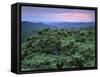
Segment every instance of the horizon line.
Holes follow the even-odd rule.
[[[37,23],[55,23],[56,22],[57,23],[68,22],[79,23],[76,21],[59,21],[61,22],[57,21],[51,21],[45,22],[47,21],[43,22],[45,21],[33,21],[35,22],[29,21],[22,21],[20,22],[24,22]],[[86,21],[88,22],[84,21],[82,22],[81,20],[81,23],[87,23],[91,22],[95,23],[95,21]]]

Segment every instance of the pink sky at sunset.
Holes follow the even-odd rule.
[[[65,8],[67,9],[59,8],[51,8],[37,7],[31,7],[23,6],[22,8],[22,12],[21,13],[22,19],[20,20],[24,21],[37,22],[95,22],[95,10],[91,10],[79,9],[69,9]]]
[[[60,20],[58,19],[65,21],[63,20],[67,21],[71,21],[70,20],[74,22],[82,21],[86,21],[89,22],[93,21],[93,18],[95,18],[95,14],[91,14],[83,13],[56,13],[54,14],[48,14],[47,17],[48,15],[50,19],[54,19],[58,20],[56,19]]]

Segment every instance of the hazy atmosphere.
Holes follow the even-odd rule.
[[[95,26],[95,10],[91,10],[75,9],[71,9],[65,8],[67,9],[59,8],[33,7],[26,6],[22,6],[21,9],[21,71],[40,70],[57,69],[61,69],[80,68],[91,67],[95,67]]]

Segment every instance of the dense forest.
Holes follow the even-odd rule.
[[[95,28],[93,27],[88,27],[86,28],[75,29],[71,29],[51,28],[45,28],[41,29],[35,33],[33,32],[29,32],[32,34],[25,36],[25,34],[21,37],[25,37],[22,40],[25,40],[21,42],[21,68],[23,71],[30,70],[39,70],[52,69],[73,68],[91,67],[95,66]]]

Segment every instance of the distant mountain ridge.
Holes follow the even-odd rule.
[[[42,29],[46,28],[55,29],[75,29],[86,28],[90,28],[88,29],[93,28],[95,27],[95,23],[93,22],[85,23],[81,22],[75,23],[77,22],[57,22],[47,23],[43,22],[45,23],[38,22],[40,23],[33,22],[35,23],[31,22],[28,22],[24,21],[22,22],[21,23],[21,30],[22,40],[24,40],[24,38],[29,37],[31,34],[32,32],[32,36],[34,33],[34,35],[39,31]]]
[[[42,23],[36,23],[28,22],[24,21],[26,22],[21,22],[21,28],[22,32],[27,32],[33,30],[31,31],[35,31],[34,32],[43,28],[47,28],[47,26],[46,26]]]
[[[91,26],[95,26],[95,22],[56,22],[52,23],[45,23],[49,25],[56,26],[58,28],[65,28],[63,29],[67,28],[65,29],[78,28],[83,28]]]
[[[95,22],[51,22],[47,23],[43,22],[44,23],[39,22],[41,23],[38,23],[34,22],[36,23],[23,21],[22,23],[21,21],[22,29],[23,29],[27,30],[26,29],[30,30],[31,29],[35,30],[39,29],[37,30],[44,28],[60,28],[67,29],[80,28],[85,28],[91,26],[95,26]]]

